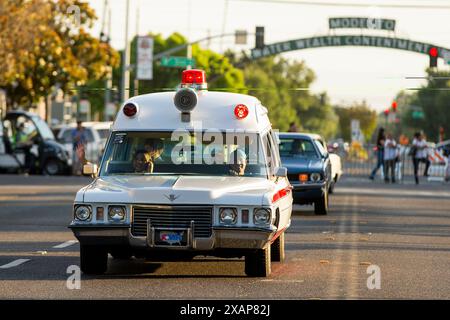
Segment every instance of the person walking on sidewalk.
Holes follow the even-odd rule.
[[[391,179],[392,183],[395,183],[395,169],[396,159],[398,154],[397,149],[397,144],[395,140],[392,136],[389,132],[386,136],[386,138],[384,146],[384,179],[386,183],[389,183],[389,170],[391,174]]]
[[[376,152],[377,162],[376,166],[373,170],[369,177],[369,179],[374,180],[376,174],[379,169],[383,166],[384,160],[384,145],[386,137],[385,136],[385,132],[384,128],[380,128],[378,134],[376,145]]]
[[[419,166],[421,162],[425,163],[424,177],[428,177],[428,171],[430,166],[430,162],[428,158],[428,147],[427,142],[421,132],[415,132],[412,144],[412,149],[411,154],[413,158],[414,174],[416,184],[419,184],[418,172]]]

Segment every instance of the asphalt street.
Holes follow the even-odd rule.
[[[79,245],[67,226],[71,219],[72,201],[77,190],[90,181],[85,177],[51,177],[8,175],[0,175],[0,299],[94,299],[126,298],[133,299],[213,299],[217,298],[236,299],[377,299],[381,298],[418,299],[450,299],[450,184],[437,183],[390,185],[358,179],[345,178],[339,183],[330,199],[331,211],[328,216],[315,216],[312,206],[295,207],[291,225],[286,237],[286,263],[273,263],[271,276],[267,278],[250,278],[245,276],[243,259],[196,258],[193,262],[158,262],[135,259],[128,261],[109,259],[108,273],[101,276],[82,276],[81,289],[70,289],[66,286],[69,266],[79,265]],[[380,267],[380,289],[368,289],[367,280],[374,267]]]

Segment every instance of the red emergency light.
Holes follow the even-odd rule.
[[[237,119],[243,119],[247,117],[249,113],[248,107],[247,106],[242,104],[239,104],[235,107],[234,112],[234,113]]]
[[[191,69],[187,70],[182,71],[182,84],[186,85],[187,84],[205,84],[206,82],[206,78],[205,73],[203,70],[195,69]]]
[[[136,115],[137,111],[137,106],[135,104],[131,103],[127,103],[123,108],[123,113],[128,117],[132,117]]]

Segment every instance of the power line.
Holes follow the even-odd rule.
[[[362,3],[335,3],[329,2],[317,1],[289,0],[229,0],[236,2],[249,2],[268,3],[279,4],[302,5],[317,6],[340,7],[376,7],[410,9],[450,9],[450,5],[428,4],[429,5],[406,4],[384,4]]]

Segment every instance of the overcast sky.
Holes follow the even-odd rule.
[[[136,34],[138,28],[140,36],[152,31],[167,36],[174,32],[180,32],[193,41],[207,36],[243,30],[254,32],[255,26],[265,26],[265,44],[282,41],[329,34],[328,17],[356,16],[360,17],[379,16],[383,18],[395,19],[397,23],[395,33],[365,30],[336,30],[336,34],[394,35],[401,38],[430,43],[450,49],[450,0],[424,0],[420,1],[408,0],[341,0],[281,0],[280,4],[270,0],[130,0],[130,37]],[[409,52],[384,48],[337,47],[333,48],[319,48],[294,51],[282,55],[295,60],[304,60],[308,66],[314,70],[317,78],[311,89],[313,92],[326,91],[334,103],[349,103],[356,101],[366,100],[370,106],[378,110],[385,109],[399,90],[421,86],[422,81],[405,78],[424,76],[429,61],[427,56]],[[111,35],[112,45],[117,49],[124,48],[125,28],[125,0],[108,0],[112,18],[112,30]],[[247,46],[235,46],[233,36],[200,44],[220,52],[230,48],[236,50],[249,49],[254,46],[254,37],[250,36]],[[96,11],[99,18],[92,32],[99,35],[101,27],[104,0],[88,0]],[[441,69],[449,69],[443,62],[439,61]],[[339,5],[327,6],[322,3],[334,3]],[[139,21],[135,18],[139,7]],[[424,5],[435,7],[417,8]],[[348,6],[343,4],[358,4],[355,6]]]

